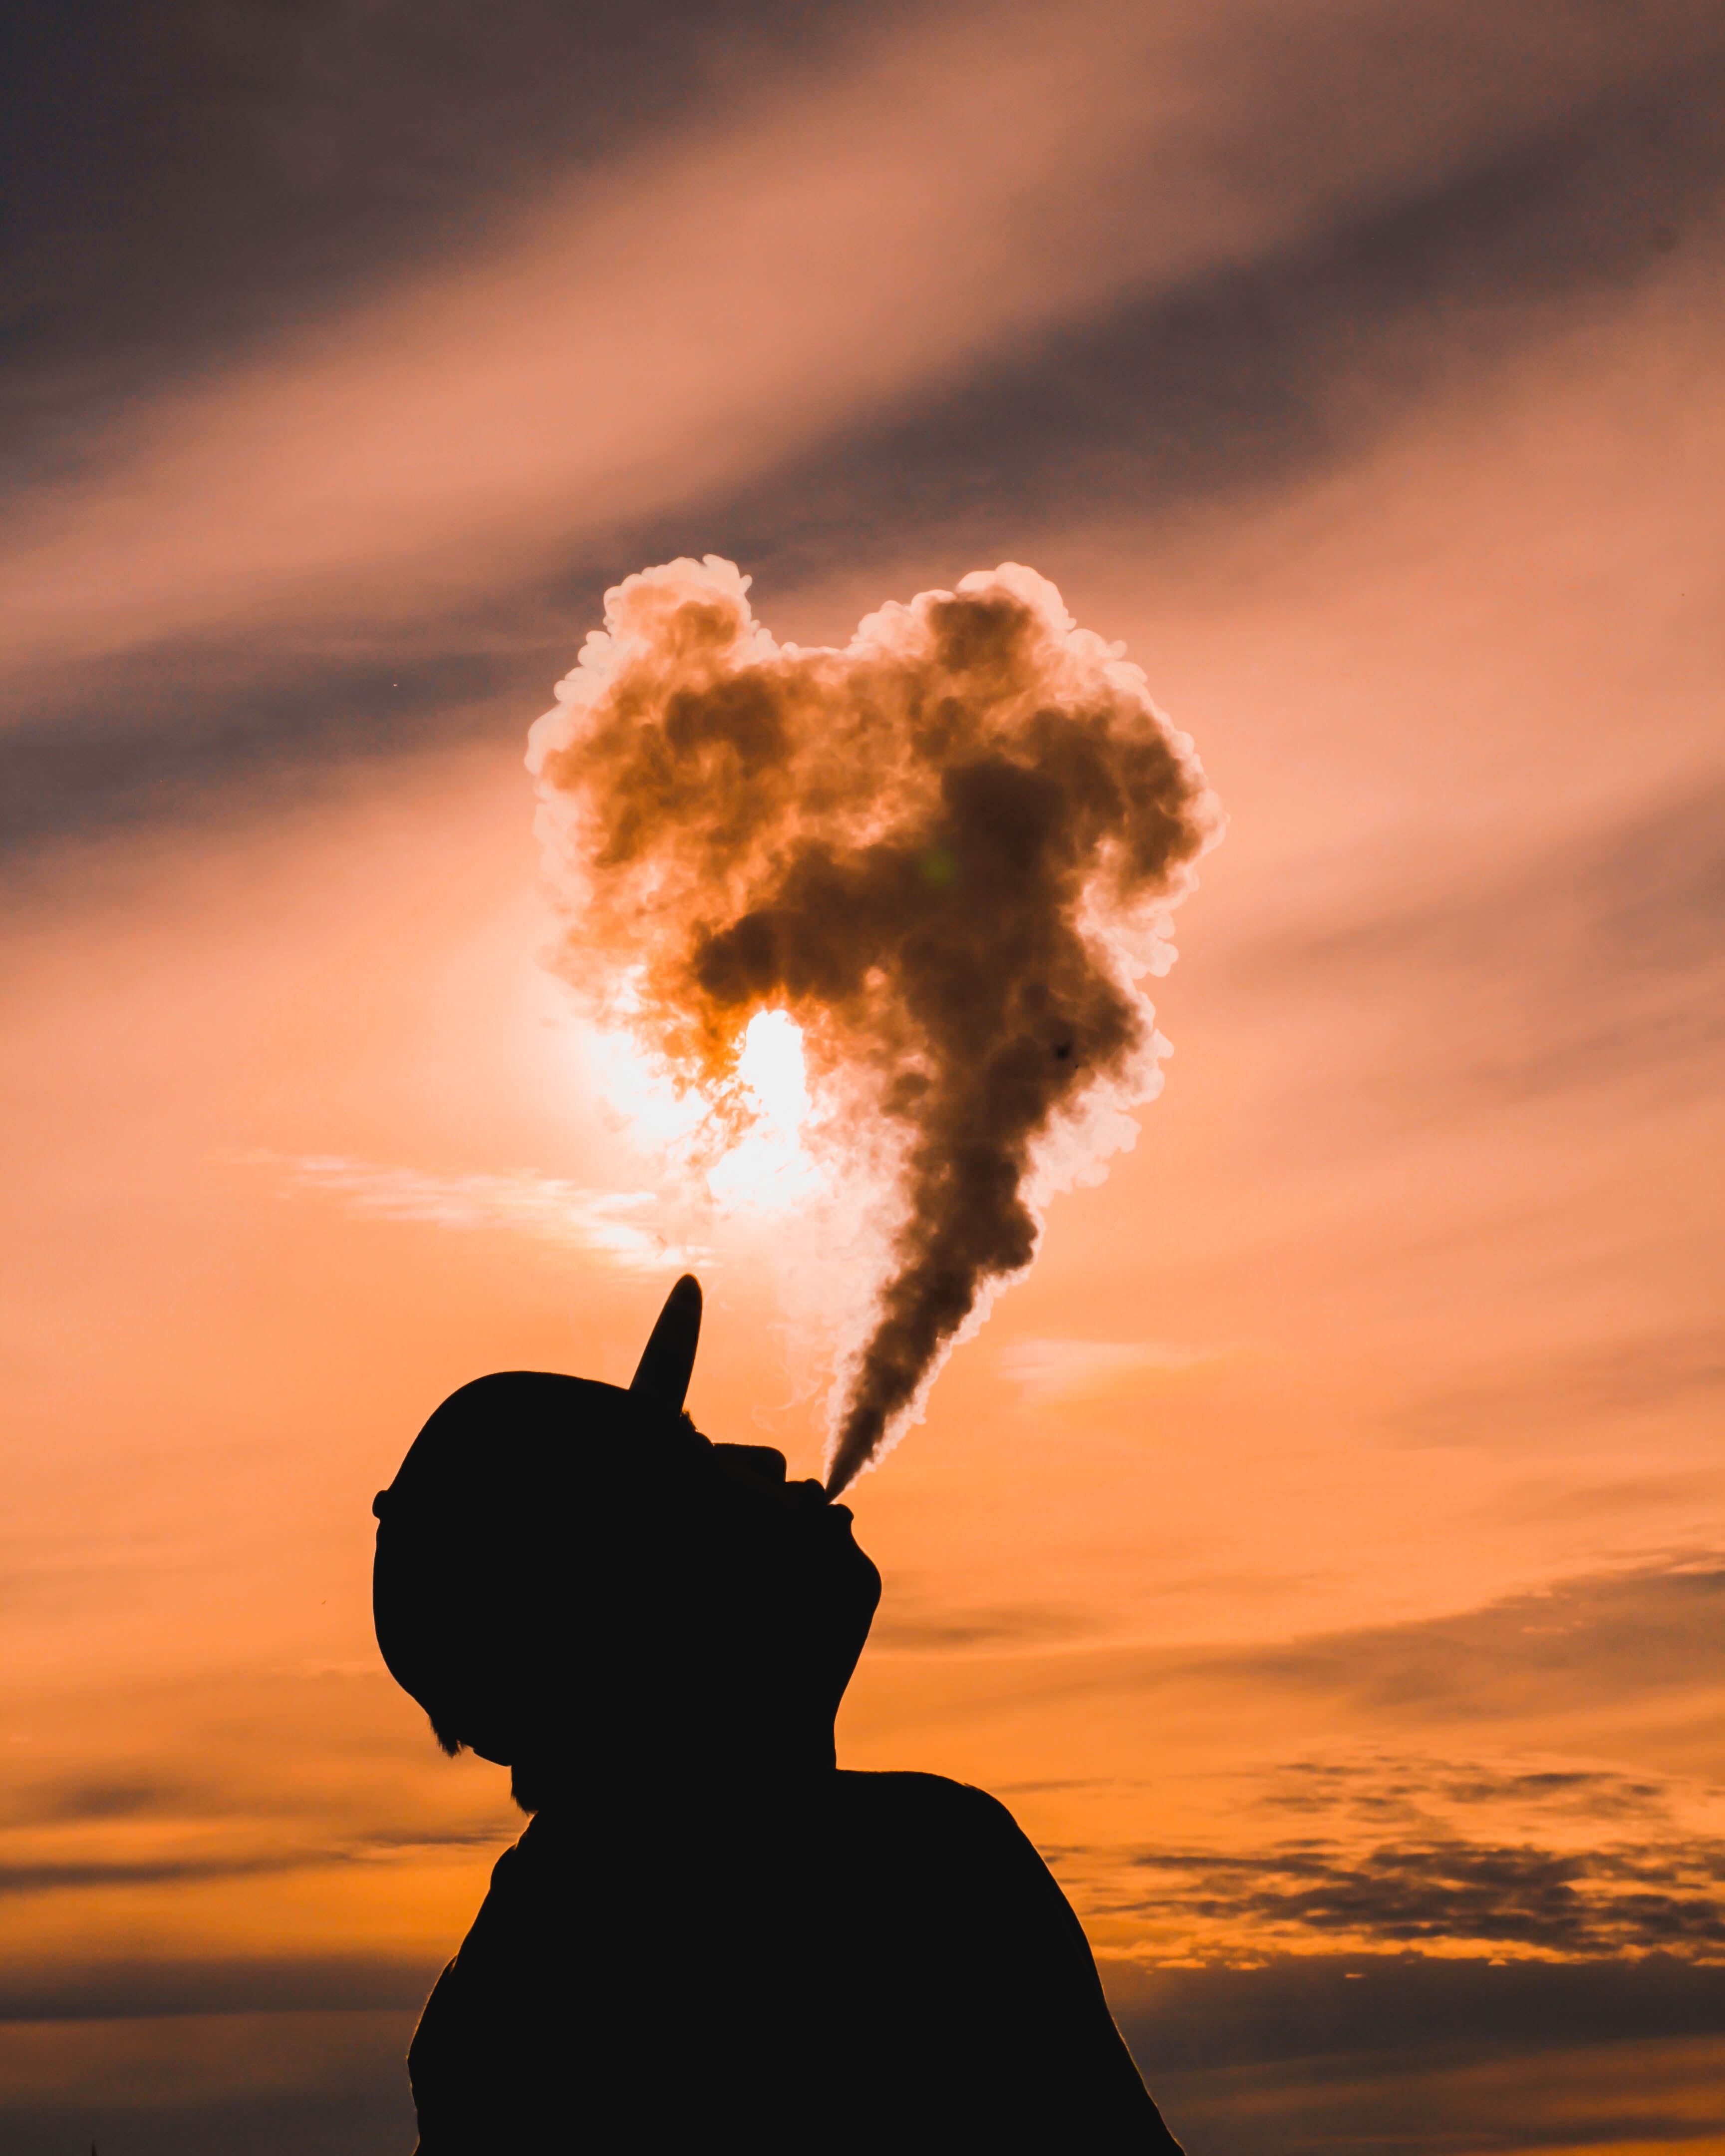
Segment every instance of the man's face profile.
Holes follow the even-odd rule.
[[[819,1481],[788,1481],[786,1457],[773,1448],[718,1444],[711,1448],[711,1528],[716,1554],[738,1568],[757,1567],[761,1592],[740,1594],[738,1600],[762,1628],[756,1649],[771,1655],[794,1643],[793,1680],[807,1683],[829,1716],[835,1709],[867,1637],[881,1590],[879,1571],[855,1541],[850,1508],[829,1501]]]

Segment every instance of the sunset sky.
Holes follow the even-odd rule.
[[[1080,1909],[1133,2052],[1189,2156],[1725,2150],[1725,1532],[1719,1241],[1725,857],[1725,20],[1704,0],[1266,0],[815,9],[785,0],[55,8],[31,0],[3,91],[9,187],[0,563],[6,1436],[0,1758],[0,2142],[19,2156],[406,2156],[413,2124],[402,2057],[418,2007],[519,1825],[501,1768],[444,1757],[377,1656],[369,1610],[372,1497],[444,1394],[485,1370],[530,1367],[624,1382],[670,1281],[692,1263],[708,1296],[691,1407],[703,1429],[821,1466],[829,1277],[793,1194],[679,1182],[554,974],[526,737],[624,575],[684,554],[735,561],[775,636],[841,645],[870,610],[1010,560],[1051,578],[1081,625],[1120,640],[1199,753],[1230,820],[1176,920],[1180,961],[1153,988],[1168,1078],[1103,1183],[1055,1198],[1038,1264],[941,1375],[925,1420],[850,1496],[886,1597],[838,1728],[843,1765],[922,1768],[981,1784],[1009,1804]],[[663,1941],[664,2013],[695,2011]]]

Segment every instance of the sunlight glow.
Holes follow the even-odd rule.
[[[787,1012],[762,1010],[749,1020],[737,1064],[737,1074],[766,1120],[787,1135],[798,1130],[809,1110],[810,1101],[807,1086],[801,1029]]]
[[[748,1021],[736,1071],[757,1120],[709,1171],[706,1180],[712,1198],[725,1209],[756,1213],[781,1211],[807,1199],[821,1184],[820,1173],[803,1143],[800,1132],[812,1106],[806,1081],[801,1028],[783,1011],[761,1011]]]
[[[806,1079],[802,1029],[785,1011],[761,1010],[752,1015],[742,1034],[734,1070],[747,1125],[715,1158],[712,1148],[721,1131],[711,1100],[694,1086],[680,1094],[670,1072],[655,1063],[628,1034],[588,1025],[575,1029],[583,1063],[620,1134],[626,1132],[635,1157],[629,1172],[666,1194],[688,1197],[701,1183],[722,1213],[782,1212],[824,1188],[824,1178],[803,1141],[814,1114]]]

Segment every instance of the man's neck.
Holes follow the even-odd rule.
[[[829,1724],[793,1742],[741,1743],[731,1742],[636,1743],[594,1748],[560,1763],[556,1771],[525,1764],[516,1771],[516,1799],[536,1812],[582,1812],[627,1835],[634,1815],[661,1830],[667,1814],[768,1815],[798,1800],[799,1793],[829,1779],[837,1769],[833,1731]]]

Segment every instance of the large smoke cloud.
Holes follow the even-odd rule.
[[[845,649],[782,647],[754,620],[737,567],[711,555],[632,575],[608,594],[606,616],[531,736],[547,857],[572,917],[558,963],[596,1017],[629,1027],[735,1130],[749,1115],[736,1066],[746,1024],[762,1009],[787,1010],[802,1027],[811,1088],[834,1128],[882,1164],[897,1204],[883,1278],[836,1397],[829,1488],[841,1490],[916,1405],[945,1353],[991,1290],[1030,1264],[1040,1235],[1036,1178],[1081,1173],[1096,1151],[1097,1111],[1147,1099],[1159,1086],[1158,1040],[1137,978],[1169,963],[1166,916],[1221,826],[1189,740],[1169,727],[1121,648],[1076,627],[1051,583],[1014,564],[870,614]]]

